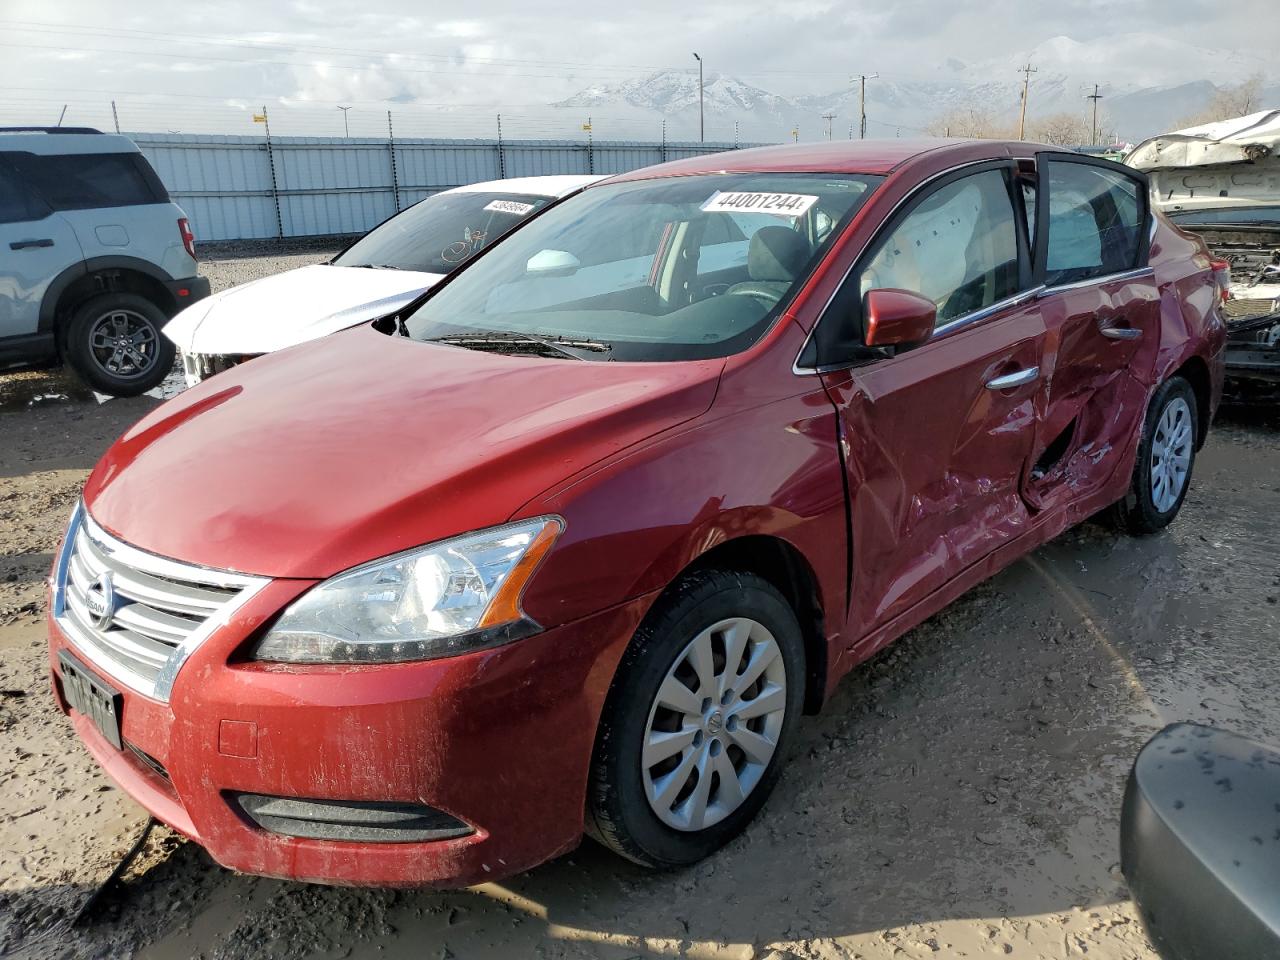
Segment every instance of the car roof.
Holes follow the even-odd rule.
[[[561,197],[605,178],[603,175],[548,175],[505,179],[474,183],[456,187],[445,193],[485,192],[520,194],[551,197]]]
[[[830,173],[886,175],[908,162],[922,156],[956,154],[958,159],[971,160],[977,155],[988,155],[993,158],[1021,155],[1052,148],[1039,144],[990,140],[952,139],[896,139],[836,141],[788,144],[729,151],[684,159],[641,169],[615,177],[612,182],[668,176],[733,173]]]
[[[75,154],[140,153],[135,143],[126,136],[93,132],[59,132],[58,128],[7,130],[0,128],[0,150],[24,152],[47,156]]]

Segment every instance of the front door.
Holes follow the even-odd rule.
[[[1150,225],[1145,182],[1137,171],[1077,155],[1040,154],[1036,195],[1035,280],[1046,285],[1039,302],[1047,330],[1044,372],[1048,401],[1036,443],[1036,461],[1025,495],[1037,509],[1048,509],[1087,496],[1113,480],[1122,463],[1128,440],[1143,415],[1159,343],[1160,294],[1146,259]]]
[[[908,610],[959,573],[1026,529],[1030,513],[1020,493],[1027,475],[1043,397],[1042,354],[1045,330],[1031,285],[1025,226],[1015,213],[1012,164],[994,163],[939,183],[890,222],[848,280],[858,303],[869,288],[898,288],[922,294],[938,304],[935,335],[922,346],[823,376],[827,391],[838,410],[849,482],[853,558],[850,633],[859,637]]]

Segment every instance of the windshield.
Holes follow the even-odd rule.
[[[595,360],[678,360],[725,356],[747,347],[767,328],[820,259],[830,241],[882,177],[815,174],[723,174],[638,181],[593,187],[545,212],[448,283],[404,321],[404,329],[412,338],[498,352],[521,352]]]
[[[334,265],[348,267],[377,267],[446,274],[455,269],[486,246],[494,242],[552,199],[548,197],[487,191],[464,191],[438,194],[420,202],[376,227],[333,260]]]

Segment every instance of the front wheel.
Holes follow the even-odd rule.
[[[1173,377],[1163,383],[1156,391],[1148,408],[1129,493],[1116,505],[1115,512],[1121,526],[1130,533],[1141,535],[1153,533],[1167,526],[1179,512],[1190,484],[1198,440],[1197,398],[1189,383],[1181,377]]]
[[[152,302],[139,295],[127,293],[106,293],[92,298],[78,307],[67,326],[64,347],[67,361],[81,378],[94,390],[119,397],[134,396],[158,386],[169,373],[174,361],[176,347],[161,332],[167,320],[164,313]]]
[[[659,868],[686,865],[707,856],[743,830],[764,803],[780,772],[786,747],[802,707],[805,666],[800,626],[789,604],[771,584],[755,575],[703,570],[688,577],[651,611],[627,650],[611,689],[599,727],[588,799],[588,832],[610,849],[642,865]]]

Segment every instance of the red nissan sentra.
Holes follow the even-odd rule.
[[[841,675],[963,592],[1072,525],[1106,508],[1127,531],[1150,534],[1171,522],[1181,505],[1222,384],[1221,283],[1201,243],[1151,212],[1143,175],[1113,163],[1023,143],[892,141],[765,148],[682,161],[618,177],[550,207],[401,314],[255,361],[204,383],[147,415],[109,450],[89,479],[53,574],[50,653],[56,696],[94,757],[145,808],[238,871],[340,883],[464,885],[521,871],[573,848],[585,833],[641,864],[672,867],[706,856],[743,829],[766,801],[802,713],[818,710]]]

